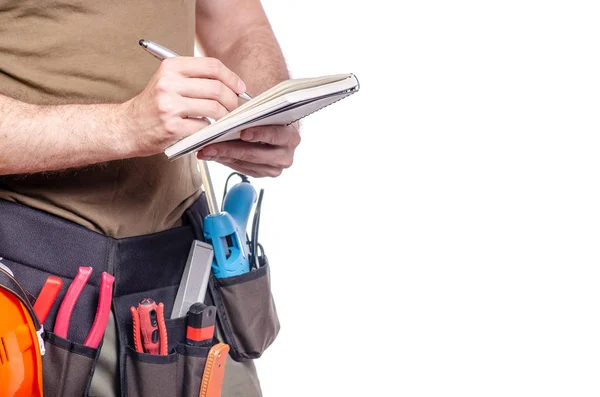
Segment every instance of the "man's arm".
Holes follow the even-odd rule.
[[[115,105],[86,105],[40,106],[28,104],[0,95],[0,139],[2,150],[0,154],[0,174],[20,174],[56,170],[123,158],[130,148],[124,147],[125,137],[119,125],[119,107]],[[84,119],[81,114],[87,115]]]
[[[283,56],[266,15],[259,0],[197,0],[196,27],[197,40],[205,55],[219,59],[241,77],[247,85],[249,94],[255,96],[289,77]],[[242,132],[240,141],[224,142],[208,146],[198,154],[198,158],[218,161],[251,176],[279,176],[282,170],[292,165],[294,152],[300,142],[299,127],[295,124],[287,127],[277,126],[255,127]]]
[[[196,12],[197,16],[196,30],[198,43],[206,55],[219,59],[242,78],[246,82],[249,94],[255,96],[276,84],[290,77],[281,51],[266,15],[259,0],[197,0]]]
[[[161,152],[168,146],[208,125],[207,116],[217,120],[238,106],[237,94],[247,90],[241,79],[216,59],[202,58],[178,57],[163,61],[155,74],[142,92],[123,104],[41,106],[25,103],[0,94],[0,175],[31,173],[58,170],[131,157],[149,156]]]

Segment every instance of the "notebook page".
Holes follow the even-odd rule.
[[[242,112],[246,112],[271,100],[291,92],[303,89],[315,87],[332,83],[343,80],[351,76],[350,74],[342,74],[338,75],[328,76],[316,78],[294,79],[282,82],[268,90],[242,105],[217,121],[218,122],[224,121]]]

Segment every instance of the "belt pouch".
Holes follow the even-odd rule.
[[[169,318],[185,266],[190,247],[195,237],[194,230],[185,217],[186,224],[180,227],[151,235],[118,240],[119,264],[115,269],[116,287],[113,302],[120,343],[121,394],[125,397],[195,397],[199,395],[204,366],[211,345],[217,342],[216,338],[206,346],[199,347],[186,345],[187,317]],[[165,321],[169,346],[167,355],[154,355],[136,351],[133,341],[133,323],[130,311],[130,306],[137,306],[145,297],[164,304]],[[192,205],[196,207],[201,206],[204,199],[203,195]]]
[[[49,275],[62,278],[63,286],[44,324],[45,331],[43,335],[46,353],[42,358],[43,387],[45,396],[69,396],[78,397],[87,395],[100,349],[82,346],[96,314],[101,271],[108,271],[105,260],[107,247],[107,238],[63,219],[19,204],[0,200],[0,261],[14,272],[15,278],[31,297],[37,297]],[[58,309],[70,284],[77,273],[79,266],[92,266],[94,271],[78,300],[72,314],[67,338],[62,338],[52,333]]]
[[[280,325],[271,291],[269,268],[268,262],[264,264],[256,270],[241,275],[225,278],[215,278],[212,272],[209,283],[209,293],[207,297],[210,303],[217,307],[217,318],[225,343],[229,344],[231,357],[237,361],[259,358],[267,347],[273,343],[280,329]],[[198,240],[205,241],[202,225],[204,218],[209,212],[205,201],[199,201],[197,205],[192,206],[186,213]]]
[[[217,340],[213,340],[208,346],[190,346],[185,343],[185,337],[187,325],[185,316],[179,318],[166,320],[169,343],[169,355],[155,355],[138,352],[129,344],[126,348],[126,380],[122,394],[129,397],[195,397],[199,395],[206,359],[211,346]]]
[[[87,395],[88,389],[93,373],[99,350],[89,347],[61,338],[50,332],[46,332],[44,337],[46,352],[42,360],[43,375],[44,395],[49,396],[82,396]]]

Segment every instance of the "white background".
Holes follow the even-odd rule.
[[[294,78],[353,72],[361,83],[360,92],[305,119],[294,166],[278,178],[254,180],[255,186],[266,188],[260,236],[271,260],[273,288],[282,325],[280,336],[257,363],[265,396],[600,396],[600,155],[599,123],[600,81],[600,12],[593,1],[420,1],[264,0],[264,4]],[[220,190],[228,170],[212,163],[213,178]]]

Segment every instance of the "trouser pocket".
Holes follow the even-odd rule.
[[[259,358],[264,350],[271,345],[279,332],[280,326],[273,298],[271,293],[269,268],[267,263],[266,265],[250,272],[237,276],[225,278],[211,278],[211,294],[218,309],[218,319],[224,334],[225,342],[229,344],[231,357],[237,361]]]
[[[46,331],[44,336],[46,352],[42,360],[43,382],[44,395],[49,396],[70,396],[77,397],[87,395],[98,353],[98,349],[93,348],[76,343],[60,337],[50,332]]]

